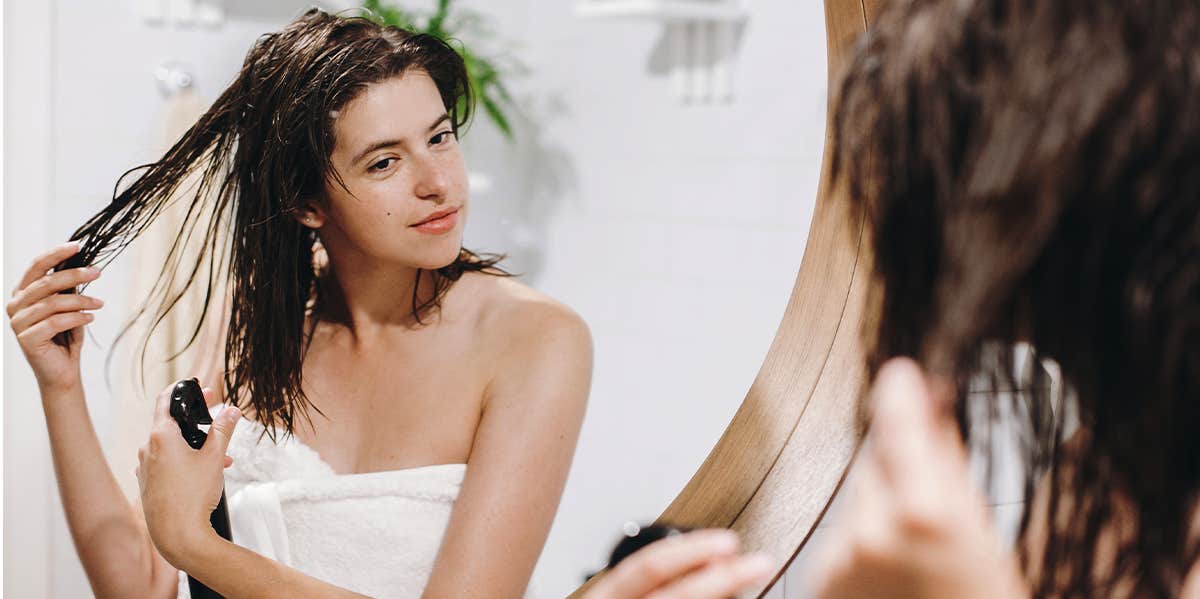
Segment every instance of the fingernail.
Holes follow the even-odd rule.
[[[74,251],[78,252],[82,245],[80,241],[75,241],[67,242],[66,246]]]
[[[85,318],[89,321],[94,320],[94,314],[90,313],[84,313]]]
[[[86,267],[86,273],[91,276],[99,276],[100,272],[99,268],[91,267]]]
[[[104,304],[103,300],[94,297],[93,302],[96,307],[102,307]]]

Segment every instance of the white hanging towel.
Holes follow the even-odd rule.
[[[137,450],[149,437],[155,396],[169,384],[179,379],[196,375],[202,358],[212,360],[213,356],[199,354],[203,346],[211,353],[213,341],[201,339],[174,361],[166,362],[167,358],[184,345],[189,338],[202,307],[208,269],[202,269],[197,276],[197,282],[161,323],[147,345],[144,384],[139,376],[142,342],[151,319],[144,317],[117,348],[113,370],[115,394],[113,398],[114,440],[109,450],[110,463],[126,496],[135,497],[138,491],[134,470],[137,465]],[[132,265],[128,289],[129,313],[112,317],[129,317],[151,291],[158,278],[175,237],[184,228],[184,217],[191,199],[187,194],[194,181],[190,179],[180,186],[180,194],[130,247],[122,260],[129,260]],[[185,88],[168,98],[159,117],[159,129],[155,143],[159,153],[165,153],[209,107],[191,88]],[[199,251],[203,233],[211,219],[211,210],[204,210],[192,217],[197,233],[183,249],[183,264],[190,266]],[[172,282],[171,289],[181,287],[190,268]],[[224,287],[220,287],[217,298],[224,298]],[[215,301],[214,313],[219,311],[221,301]]]

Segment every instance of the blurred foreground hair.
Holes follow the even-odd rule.
[[[1175,596],[1198,553],[1189,527],[1200,484],[1200,3],[1195,0],[898,0],[889,4],[864,39],[843,81],[836,104],[834,169],[868,217],[873,240],[875,281],[870,303],[876,317],[866,332],[871,376],[891,356],[913,356],[934,373],[958,382],[958,415],[968,441],[986,437],[1003,412],[1020,420],[1027,505],[1021,533],[1047,526],[1048,537],[1024,548],[1022,559],[1037,596]],[[1053,392],[1044,369],[1014,365],[1014,347],[1025,342],[1059,365],[1069,398]],[[1043,479],[1049,484],[1048,510],[1031,523],[1033,487]],[[1063,413],[1078,412],[1079,432],[1063,444]],[[1108,534],[1115,543],[1112,556],[1096,550]],[[978,407],[990,416],[981,423],[972,416]]]

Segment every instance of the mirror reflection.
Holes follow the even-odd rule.
[[[296,2],[112,6],[57,0],[53,18],[28,8],[54,35],[29,41],[54,58],[42,81],[12,100],[44,103],[35,129],[10,128],[6,138],[44,150],[18,189],[41,199],[36,209],[8,195],[6,284],[25,291],[16,327],[38,334],[8,338],[6,395],[42,398],[10,409],[29,423],[9,445],[34,457],[9,471],[8,480],[40,481],[35,494],[10,495],[15,509],[47,516],[13,524],[46,550],[24,554],[30,596],[85,596],[140,579],[147,594],[196,591],[181,569],[212,586],[252,593],[284,579],[299,593],[335,586],[374,596],[406,596],[487,587],[497,596],[564,596],[603,566],[627,522],[652,522],[691,477],[733,416],[770,345],[803,256],[825,135],[825,36],[822,6],[757,3],[683,24],[658,14],[555,2],[328,2],[315,12]],[[214,420],[199,453],[186,445],[171,406],[173,384],[195,376]],[[234,541],[254,556],[199,535],[223,489]],[[124,545],[140,571],[106,570]],[[121,31],[98,45],[96,31]],[[401,22],[424,36],[388,28]]]

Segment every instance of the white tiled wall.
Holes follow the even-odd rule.
[[[802,256],[817,185],[824,134],[826,77],[824,21],[820,2],[752,1],[737,44],[734,102],[725,105],[681,104],[662,65],[665,40],[661,23],[580,20],[569,1],[478,0],[470,4],[496,17],[500,33],[517,37],[530,75],[514,80],[514,91],[530,109],[511,146],[483,126],[468,134],[469,162],[496,182],[491,191],[475,194],[468,242],[487,249],[512,251],[515,269],[528,273],[525,280],[574,307],[591,324],[596,346],[595,379],[587,419],[560,511],[535,577],[535,590],[560,597],[600,563],[624,521],[654,519],[694,473],[736,410],[763,360],[786,304]]]

